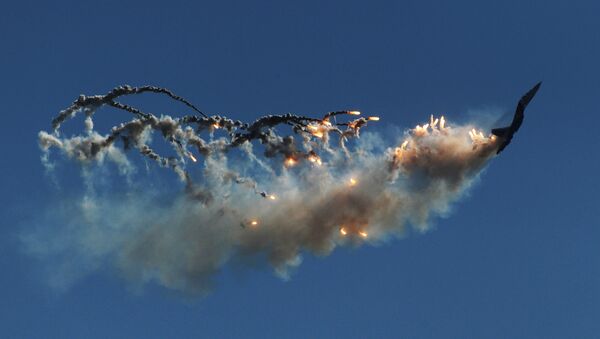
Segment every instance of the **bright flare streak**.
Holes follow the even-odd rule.
[[[259,225],[258,224],[258,221],[256,220],[252,220],[250,223],[250,225],[255,226]]]
[[[362,113],[359,111],[348,111],[347,113],[351,115],[359,115]]]
[[[376,116],[375,116],[368,117],[368,120],[373,121],[379,121],[380,119],[380,118]]]
[[[432,129],[435,129],[437,124],[438,124],[439,120],[440,119],[434,119],[434,117],[432,114],[430,117],[430,125]]]
[[[213,123],[215,124],[212,124],[212,126],[214,129],[218,129],[220,127],[217,123]]]
[[[340,227],[340,232],[343,236],[347,235],[347,232],[345,228],[343,226],[341,229]]]
[[[472,141],[475,142],[485,142],[489,139],[484,136],[483,132],[477,130],[473,128],[473,129],[469,131],[469,135]],[[491,140],[493,141],[494,140],[490,138],[490,140]]]
[[[188,156],[193,162],[197,162],[197,160],[194,156],[193,154],[189,153],[188,152]]]
[[[419,136],[423,136],[427,134],[428,134],[427,129],[429,126],[429,124],[425,124],[424,126],[417,125],[414,130],[415,135]]]
[[[357,180],[353,178],[350,178],[349,182],[350,184],[350,186],[355,186],[357,184]]]
[[[362,238],[366,238],[368,237],[368,233],[365,231],[360,231],[359,234]]]
[[[275,195],[271,194],[270,196],[269,194],[269,199],[272,200],[276,200],[277,198]]]
[[[440,121],[440,129],[444,129],[445,127],[445,120],[444,116],[441,116]]]

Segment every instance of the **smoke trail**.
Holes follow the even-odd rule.
[[[325,256],[338,246],[374,243],[401,233],[409,224],[424,231],[432,217],[443,215],[470,185],[498,149],[497,137],[484,135],[473,126],[450,125],[443,116],[437,119],[432,116],[427,124],[406,131],[399,145],[381,150],[374,134],[358,139],[361,129],[379,117],[360,117],[357,111],[330,112],[318,119],[290,114],[265,116],[249,124],[219,116],[207,116],[186,100],[165,89],[148,86],[137,88],[123,85],[102,96],[82,96],[53,120],[51,132],[40,131],[39,140],[44,165],[52,169],[49,153],[53,148],[86,168],[92,182],[101,174],[89,168],[109,162],[115,163],[122,174],[131,176],[133,165],[131,150],[135,149],[144,157],[174,171],[184,184],[184,191],[166,202],[163,193],[137,187],[126,194],[86,192],[83,198],[57,217],[63,222],[63,238],[51,236],[57,232],[48,230],[25,237],[30,250],[42,256],[68,252],[91,267],[107,263],[116,267],[133,282],[153,281],[170,289],[202,295],[211,289],[213,276],[232,257],[264,256],[278,274],[285,277],[300,262],[303,251]],[[181,117],[157,116],[115,101],[119,96],[149,92],[165,94],[202,114]],[[92,117],[104,105],[133,113],[133,119],[113,127],[106,135],[95,131]],[[86,114],[84,134],[64,137],[60,133],[60,126],[80,112]],[[152,135],[157,133],[172,149],[172,155],[164,155],[151,148]],[[345,117],[355,119],[337,123]]]

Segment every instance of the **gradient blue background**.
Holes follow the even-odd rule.
[[[0,338],[171,338],[178,337],[333,338],[592,338],[600,336],[600,250],[599,183],[600,3],[596,1],[460,1],[336,2],[314,1],[280,2],[185,2],[149,1],[134,3],[89,2],[21,3],[5,3],[0,14],[0,95],[2,99],[0,202]],[[310,113],[350,107],[383,117],[382,123],[412,127],[432,113],[446,112],[450,118],[464,119],[468,110],[496,107],[511,112],[518,97],[539,80],[545,81],[511,147],[494,161],[468,197],[459,202],[450,218],[438,220],[434,231],[375,247],[339,250],[326,259],[307,256],[291,281],[283,282],[266,269],[240,273],[228,267],[218,278],[220,287],[204,300],[188,301],[156,286],[149,286],[138,296],[125,283],[109,270],[94,273],[61,294],[48,288],[39,263],[23,254],[17,236],[56,194],[40,165],[36,133],[49,127],[50,119],[80,94],[103,93],[118,84],[155,84],[168,87],[210,112],[227,112],[234,117],[248,120],[263,113],[294,112]],[[76,176],[62,185],[81,185]]]

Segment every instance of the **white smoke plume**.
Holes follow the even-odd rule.
[[[200,296],[211,290],[214,276],[229,259],[257,256],[266,258],[277,274],[285,277],[300,263],[303,252],[323,256],[332,252],[337,246],[371,244],[402,234],[409,225],[419,230],[426,230],[432,218],[447,213],[452,203],[461,197],[499,148],[496,136],[484,134],[471,125],[455,125],[446,121],[444,117],[430,119],[426,124],[406,131],[398,144],[387,148],[376,134],[367,134],[359,138],[359,131],[369,123],[379,121],[378,117],[361,118],[358,111],[331,112],[319,119],[288,114],[262,117],[249,125],[220,116],[207,116],[186,100],[165,89],[150,86],[140,87],[121,86],[102,96],[82,96],[53,120],[51,132],[39,132],[39,140],[44,166],[56,169],[48,153],[53,149],[84,167],[87,179],[96,183],[105,172],[93,171],[107,162],[115,163],[122,175],[132,176],[136,162],[134,150],[162,166],[173,169],[183,183],[181,192],[170,200],[154,189],[135,183],[124,193],[100,193],[89,189],[67,208],[52,211],[62,224],[58,228],[32,232],[24,237],[29,250],[43,257],[63,258],[61,267],[69,267],[70,276],[105,265],[116,268],[133,283],[154,282],[171,289]],[[120,97],[144,92],[162,93],[191,107],[201,114],[176,118],[153,115],[115,101]],[[113,127],[106,135],[94,130],[93,117],[102,106],[111,106],[133,114],[133,119]],[[85,112],[84,131],[81,135],[61,136],[60,126],[79,112]],[[162,155],[149,146],[156,132],[174,150],[170,156]],[[356,118],[347,122],[336,122],[344,118]]]

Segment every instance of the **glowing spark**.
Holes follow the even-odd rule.
[[[409,145],[409,140],[405,140],[401,145],[400,147],[396,147],[395,150],[395,156],[396,158],[400,158],[405,150],[406,150],[408,143]]]
[[[359,115],[362,113],[359,111],[348,111],[347,113],[351,115]]]
[[[352,178],[350,178],[349,182],[350,186],[354,186],[359,182],[356,179]]]
[[[269,194],[269,199],[272,200],[276,200],[277,198],[275,195],[271,194],[270,196]]]
[[[375,116],[368,117],[368,120],[373,121],[379,121],[380,119],[380,118],[376,116]]]
[[[212,127],[215,129],[219,129],[220,128],[219,124],[215,123],[211,125],[213,126]]]
[[[343,236],[347,235],[347,232],[345,228],[343,226],[341,229],[340,227],[340,232]]]
[[[252,220],[250,223],[251,226],[256,226],[258,225],[258,221],[256,220]]]
[[[322,138],[324,135],[324,128],[327,128],[323,125],[318,125],[310,124],[312,125],[308,125],[307,128],[312,135],[318,138]]]
[[[289,167],[294,166],[296,164],[296,160],[295,159],[290,157],[291,158],[287,158],[285,162],[285,165]]]
[[[192,153],[188,153],[188,157],[194,162],[197,162],[197,160]]]
[[[440,121],[440,129],[444,129],[445,127],[445,121],[446,123],[444,116],[441,116]]]
[[[322,163],[322,162],[319,156],[312,154],[308,157],[308,159],[309,161],[318,165],[321,165]]]
[[[360,231],[359,234],[362,238],[366,238],[368,237],[368,233],[365,231]]]

